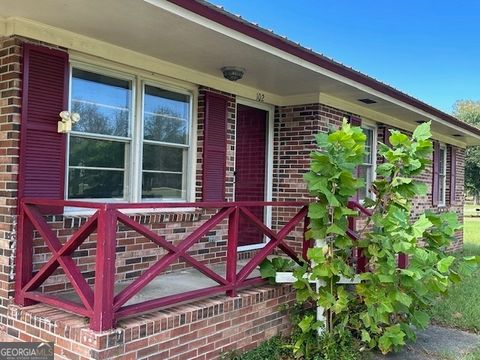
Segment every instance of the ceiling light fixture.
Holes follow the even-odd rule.
[[[245,69],[240,67],[232,66],[226,66],[221,68],[222,73],[225,78],[231,81],[236,81],[242,79],[244,75],[245,71]]]

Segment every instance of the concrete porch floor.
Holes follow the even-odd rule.
[[[194,268],[188,268],[181,270],[159,275],[126,303],[126,305],[130,305],[167,296],[186,292],[211,287],[219,284]],[[78,296],[74,291],[70,291],[56,294],[55,295],[61,298],[81,304],[81,301]],[[220,276],[225,277],[225,263],[208,266]],[[117,294],[134,281],[126,281],[115,283],[115,294]],[[237,272],[243,268],[243,266],[247,264],[248,260],[242,260],[237,262]],[[248,277],[249,279],[260,276],[258,266]]]

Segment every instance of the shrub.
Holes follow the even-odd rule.
[[[357,217],[357,213],[348,207],[349,200],[364,183],[353,175],[357,167],[362,164],[365,154],[365,136],[360,128],[352,127],[345,121],[340,129],[331,133],[316,135],[318,149],[311,154],[311,170],[304,176],[310,192],[315,200],[309,207],[310,226],[306,237],[316,240],[316,247],[309,250],[308,255],[311,263],[295,269],[297,301],[301,303],[312,301],[324,309],[325,322],[319,322],[311,315],[304,316],[297,324],[304,334],[311,333],[324,326],[326,333],[316,344],[325,352],[325,348],[334,349],[329,344],[341,345],[350,339],[356,339],[361,345],[362,350],[379,348],[384,354],[397,349],[405,344],[406,340],[415,338],[415,329],[425,328],[429,320],[427,310],[438,295],[446,292],[449,286],[474,270],[478,260],[477,256],[460,259],[448,255],[447,249],[460,226],[455,213],[449,212],[438,214],[427,212],[415,219],[411,216],[414,197],[426,195],[427,186],[416,179],[430,162],[432,150],[430,123],[425,123],[416,128],[411,137],[397,131],[391,131],[390,142],[392,147],[381,144],[378,151],[384,160],[377,168],[377,177],[370,191],[374,198],[365,200],[364,205],[374,213],[358,233],[358,240],[353,242],[349,233],[347,217]],[[348,291],[344,285],[337,284],[340,278],[354,279],[355,275],[351,262],[355,248],[360,248],[367,264],[367,271],[360,275],[361,282],[353,286],[353,291]],[[305,353],[309,347],[308,337],[296,343],[293,349],[297,356],[311,359]],[[404,253],[411,259],[406,269],[397,268],[397,257]],[[324,285],[317,288],[312,287],[311,280]]]

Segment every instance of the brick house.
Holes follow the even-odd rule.
[[[277,306],[294,300],[290,286],[267,287],[254,276],[258,263],[272,251],[282,251],[293,257],[301,255],[307,196],[302,174],[308,167],[314,134],[339,126],[345,117],[367,133],[369,154],[359,173],[368,183],[357,199],[367,196],[368,185],[375,176],[377,141],[388,143],[389,128],[411,132],[419,122],[431,120],[435,147],[431,170],[423,177],[431,192],[416,202],[416,212],[453,210],[463,217],[465,147],[480,144],[480,131],[391,87],[211,5],[195,0],[59,1],[18,0],[0,5],[1,112],[0,117],[1,134],[0,301],[1,333],[6,340],[55,341],[57,358],[72,359],[142,358],[155,359],[213,359],[231,348],[249,349],[272,335],[288,331],[287,317]],[[80,119],[69,133],[58,131],[59,112],[66,110],[80,113]],[[243,67],[244,77],[233,82],[224,78],[223,67]],[[194,278],[194,284],[182,286],[186,277]],[[455,247],[463,245],[461,232]]]

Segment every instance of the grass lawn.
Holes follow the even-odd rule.
[[[480,333],[480,270],[475,274],[450,290],[446,298],[441,299],[432,311],[432,318],[433,322],[450,327],[454,327],[477,333]],[[464,239],[465,244],[463,252],[467,255],[480,255],[480,218],[465,218]]]

